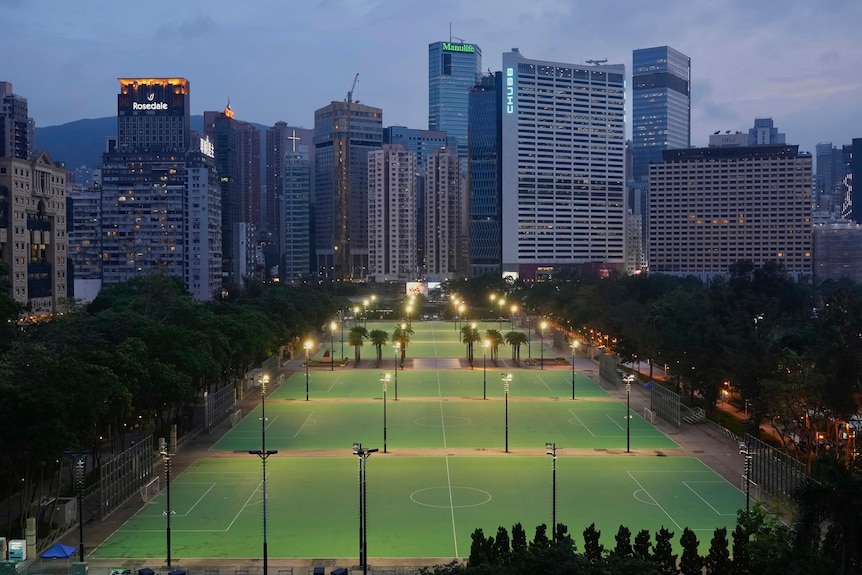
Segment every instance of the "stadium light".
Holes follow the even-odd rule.
[[[266,463],[269,456],[277,453],[277,450],[267,450],[265,438],[266,424],[265,407],[266,385],[269,381],[269,377],[264,375],[261,382],[261,450],[248,450],[249,454],[256,455],[260,457],[262,465],[262,497],[263,541],[262,557],[263,563],[263,575],[267,575],[268,571],[268,554],[267,531],[267,504]]]

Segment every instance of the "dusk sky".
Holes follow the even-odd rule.
[[[862,7],[859,0],[526,0],[245,0],[132,0],[0,0],[0,81],[13,82],[14,92],[28,99],[30,115],[41,128],[81,119],[116,115],[117,77],[185,77],[190,81],[192,114],[222,109],[229,98],[237,119],[270,125],[280,120],[299,126],[313,127],[313,111],[335,100],[344,100],[357,72],[360,78],[353,98],[383,109],[383,124],[427,128],[428,44],[452,36],[481,47],[484,69],[500,70],[503,52],[517,46],[525,57],[569,63],[606,58],[609,64],[624,64],[630,86],[632,49],[669,45],[692,58],[692,146],[704,145],[715,130],[749,130],[755,117],[772,117],[789,142],[813,153],[816,142],[830,141],[839,147],[862,135]]]

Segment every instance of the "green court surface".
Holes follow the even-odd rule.
[[[447,401],[387,400],[386,409],[387,440],[389,448],[431,449],[462,448],[504,452],[506,437],[506,401],[497,397],[492,400]],[[266,439],[268,448],[284,450],[350,449],[354,441],[383,448],[383,400],[339,402],[311,401],[270,401],[266,405]],[[626,449],[626,406],[613,400],[596,401],[522,401],[509,399],[508,404],[509,448],[543,448],[547,440],[570,448]],[[246,450],[259,448],[261,431],[259,408],[214,444],[213,450]],[[679,446],[633,412],[630,432],[632,448],[674,449]]]
[[[368,551],[372,562],[381,558],[463,558],[469,554],[472,531],[482,527],[487,537],[520,521],[531,538],[536,525],[551,522],[551,461],[550,457],[486,456],[400,457],[377,453],[367,461]],[[644,528],[653,533],[662,525],[681,535],[683,526],[694,529],[701,542],[708,541],[716,527],[734,527],[737,509],[743,504],[743,494],[694,458],[603,456],[569,457],[558,447],[557,469],[558,495],[557,520],[566,524],[582,549],[582,530],[593,521],[602,532],[602,544],[613,547],[613,537],[621,523],[634,533]],[[267,491],[269,556],[286,558],[355,557],[357,553],[358,500],[357,457],[273,458],[268,463]],[[259,557],[261,541],[261,464],[256,457],[199,460],[172,483],[172,552],[174,559]],[[165,490],[92,553],[95,558],[163,557],[165,548]]]

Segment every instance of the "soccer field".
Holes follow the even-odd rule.
[[[261,429],[266,428],[266,449],[279,451],[266,461],[268,556],[282,558],[354,558],[358,556],[359,459],[351,453],[353,442],[381,450],[366,461],[368,552],[370,561],[404,558],[466,558],[474,529],[482,528],[487,536],[521,522],[530,538],[537,524],[552,524],[552,459],[545,454],[545,442],[556,443],[557,521],[567,525],[579,548],[583,548],[582,530],[593,522],[602,532],[602,543],[610,547],[619,525],[654,533],[663,525],[680,535],[684,527],[693,528],[701,541],[708,541],[716,527],[734,528],[737,510],[744,505],[744,494],[695,458],[680,456],[678,445],[581,373],[574,373],[575,400],[571,400],[573,378],[570,367],[501,368],[490,363],[469,369],[398,370],[397,401],[392,360],[388,370],[347,367],[309,369],[307,401],[305,371],[292,374],[266,401],[266,419],[262,422],[260,405],[214,444],[209,457],[200,459],[171,481],[172,555],[181,559],[260,557],[263,481],[261,460],[247,451],[261,448]],[[161,492],[90,554],[96,558],[156,558],[164,556],[166,489]],[[414,323],[416,340],[458,345],[453,323]],[[504,392],[501,374],[512,374],[508,393]],[[384,402],[382,375],[390,375]],[[633,453],[626,454],[627,428]]]

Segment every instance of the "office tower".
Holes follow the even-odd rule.
[[[211,226],[212,218],[221,219],[220,194],[212,142],[205,138],[193,137],[190,128],[189,82],[181,78],[119,79],[117,142],[103,156],[100,172],[102,273],[103,284],[119,283],[149,273],[160,272],[182,278],[193,297],[205,301],[221,290],[221,265],[222,249],[221,226]]]
[[[461,175],[462,167],[460,156],[453,150],[441,147],[426,162],[425,231],[426,276],[431,281],[441,281],[466,277],[468,249],[467,240],[467,202]]]
[[[279,121],[265,131],[265,187],[263,211],[264,215],[263,224],[268,238],[274,248],[266,252],[267,268],[271,267],[273,261],[281,265],[284,252],[285,231],[283,227],[283,223],[286,207],[283,201],[283,190],[285,161],[288,154],[295,155],[300,146],[305,146],[307,150],[313,150],[314,130],[289,125],[285,122]],[[314,189],[313,174],[313,154],[307,154],[311,167],[310,186]],[[312,242],[311,237],[306,242]]]
[[[668,46],[633,50],[632,131],[633,179],[640,180],[649,178],[649,163],[662,161],[661,150],[690,147],[691,99],[691,61],[689,57]]]
[[[61,303],[67,296],[67,259],[68,243],[66,231],[66,169],[55,163],[47,152],[37,152],[28,159],[13,157],[0,158],[0,261],[6,265],[13,301],[29,306],[29,316],[40,316],[64,310]]]
[[[785,133],[779,133],[777,128],[775,128],[772,118],[756,118],[754,122],[754,127],[748,130],[748,146],[758,145],[781,144],[785,144]]]
[[[279,191],[278,205],[283,209],[277,227],[281,231],[279,237],[279,277],[284,283],[310,277],[312,256],[311,245],[311,221],[312,167],[308,144],[297,144],[293,139],[290,151],[285,151],[284,164],[278,176],[282,181],[278,187]]]
[[[314,163],[315,173],[314,218],[317,273],[323,278],[340,280],[366,278],[368,267],[368,163],[367,152],[382,149],[382,109],[353,102],[349,96],[345,102],[333,102],[315,112],[315,144]]]
[[[85,304],[91,302],[97,295],[102,283],[101,246],[101,191],[98,186],[70,190],[67,196],[67,228],[69,248],[68,252],[72,270],[71,276],[67,279],[73,283],[72,296]]]
[[[476,277],[491,273],[499,275],[501,271],[501,222],[502,200],[500,151],[502,146],[501,114],[502,96],[502,73],[496,72],[482,77],[469,93],[468,187],[469,191],[469,277]]]
[[[858,284],[862,283],[862,225],[854,222],[843,220],[813,226],[813,279],[815,285],[829,279],[833,280],[850,279]]]
[[[215,158],[221,190],[221,202],[223,245],[223,279],[226,285],[241,285],[246,278],[263,279],[263,267],[258,268],[255,253],[256,244],[255,239],[261,224],[261,184],[260,137],[259,130],[250,123],[237,120],[229,104],[222,112],[204,111],[204,132],[215,146]],[[247,233],[252,235],[251,243],[239,238]],[[245,253],[238,253],[238,249],[243,249]]]
[[[796,277],[811,274],[811,155],[799,153],[796,145],[761,145],[751,146],[696,148],[684,150],[667,150],[663,152],[664,162],[650,165],[650,214],[648,242],[650,272],[683,275],[695,275],[705,279],[728,273],[728,267],[740,260],[748,260],[759,266],[770,261],[782,264],[788,273]]]
[[[13,93],[13,84],[8,82],[0,82],[0,158],[8,157],[22,159],[29,159],[34,150],[33,142],[35,131],[35,124],[32,119],[28,117],[28,103],[26,99]]]
[[[416,188],[416,154],[397,144],[385,144],[381,150],[368,152],[368,216],[369,282],[415,281],[418,277],[416,218],[417,209]]]
[[[816,146],[816,179],[818,188],[817,191],[820,195],[832,193],[839,189],[843,186],[844,175],[844,168],[842,160],[842,149],[833,146],[832,143],[818,143]]]
[[[625,67],[621,65],[579,65],[527,59],[517,49],[503,54],[502,135],[502,274],[533,281],[562,267],[590,264],[600,269],[624,269],[625,184],[624,180],[625,130]]]
[[[429,44],[428,51],[429,77],[429,117],[428,126],[429,130],[442,131],[454,138],[457,152],[466,162],[467,147],[468,97],[470,89],[476,84],[482,72],[481,49],[476,45],[462,42],[454,43],[451,38],[449,42],[436,42]]]

